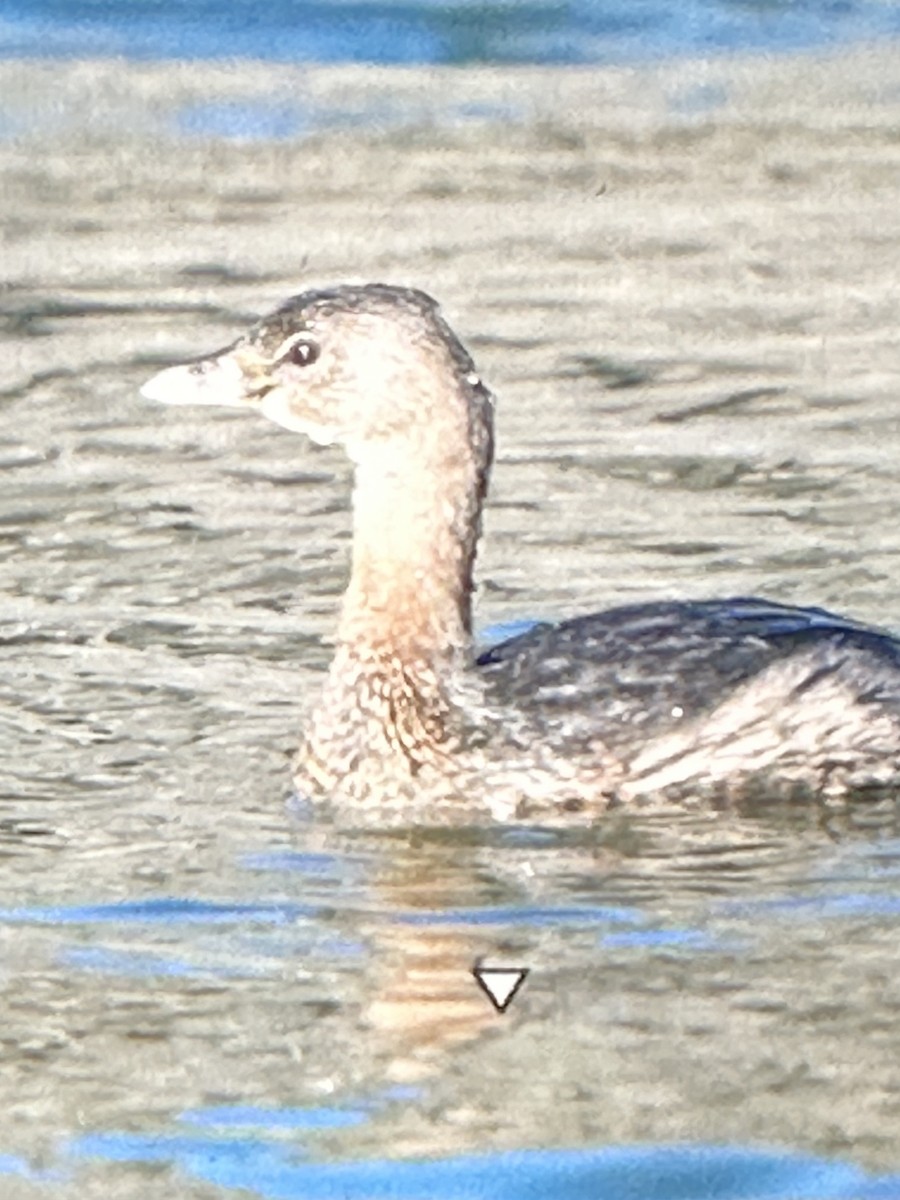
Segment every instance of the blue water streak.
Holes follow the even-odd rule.
[[[392,923],[426,927],[456,925],[481,927],[485,926],[566,927],[590,926],[602,923],[641,924],[647,919],[638,909],[609,906],[545,906],[504,906],[500,907],[478,907],[392,913],[388,918]]]
[[[228,0],[130,0],[119,5],[103,0],[6,0],[0,20],[0,57],[124,57],[140,60],[249,59],[289,62],[359,62],[386,64],[465,63],[577,63],[638,61],[683,54],[704,55],[742,50],[782,51],[900,35],[900,7],[892,0],[684,0],[675,5],[658,0],[497,0],[275,0]]]
[[[256,1142],[147,1137],[129,1134],[107,1134],[79,1138],[68,1146],[72,1158],[144,1162],[173,1161],[188,1175],[226,1188],[245,1189],[268,1200],[402,1200],[547,1200],[596,1200],[604,1196],[620,1200],[852,1200],[886,1200],[900,1196],[897,1177],[875,1180],[851,1165],[801,1155],[715,1146],[624,1147],[587,1151],[524,1151],[416,1161],[384,1160],[312,1163],[292,1147]]]
[[[61,925],[111,923],[181,925],[217,925],[249,922],[274,925],[287,925],[302,919],[315,918],[319,913],[317,907],[285,902],[223,903],[167,897],[98,905],[32,907],[0,909],[0,923],[16,924]]]

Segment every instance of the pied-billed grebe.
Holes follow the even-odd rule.
[[[472,571],[492,453],[493,398],[432,298],[416,290],[371,284],[310,291],[287,302],[222,353],[160,372],[143,389],[144,396],[167,403],[245,406],[322,444],[341,443],[355,465],[352,572],[340,619],[335,656],[297,759],[296,783],[306,797],[331,802],[354,821],[471,819],[483,813],[505,818],[599,811],[613,803],[660,798],[833,797],[900,787],[900,642],[886,634],[826,612],[749,599],[636,604],[533,629],[474,657],[471,638]]]

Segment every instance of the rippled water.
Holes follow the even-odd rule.
[[[6,966],[3,980],[7,1175],[30,1179],[40,1194],[65,1195],[191,1195],[200,1182],[271,1196],[561,1195],[850,1196],[898,1194],[860,1170],[896,1167],[898,988],[895,967],[900,842],[863,839],[832,845],[815,829],[706,819],[622,820],[589,843],[513,832],[445,842],[339,838],[260,818],[251,826],[244,808],[242,837],[191,838],[191,863],[175,867],[187,837],[156,843],[137,832],[130,848],[80,846],[81,882],[51,904],[18,903],[0,912]],[[468,973],[480,957],[530,966],[527,983],[505,1018],[494,1015]],[[18,880],[61,873],[34,838],[9,864]],[[88,902],[116,878],[126,899]]]
[[[137,385],[162,362],[222,344],[251,317],[307,282],[373,275],[425,286],[440,296],[499,395],[499,455],[480,566],[480,624],[567,614],[639,596],[753,593],[825,605],[898,626],[895,125],[867,119],[785,128],[765,114],[728,127],[673,124],[633,133],[570,124],[564,103],[555,124],[243,146],[96,135],[4,146],[1,203],[5,277],[0,334],[0,751],[0,1192],[5,1198],[383,1196],[887,1197],[900,1195],[900,986],[897,979],[900,847],[893,806],[842,811],[623,814],[582,835],[526,830],[346,837],[286,809],[287,756],[324,665],[348,553],[348,470],[340,457],[242,415],[157,409],[138,399]],[[470,975],[477,960],[530,967],[528,980],[506,1016],[495,1015]]]

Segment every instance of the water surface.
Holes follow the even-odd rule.
[[[0,56],[119,57],[138,59],[242,58],[275,61],[408,63],[601,63],[643,61],[675,55],[721,53],[752,49],[773,52],[900,35],[900,8],[894,0],[807,0],[802,5],[788,0],[689,0],[675,5],[652,0],[569,0],[565,3],[542,0],[366,0],[273,0],[261,5],[250,0],[234,0],[226,5],[205,0],[132,0],[125,6],[92,0],[10,0],[0,18]]]
[[[0,212],[6,278],[0,298],[0,588],[0,1005],[0,1193],[13,1199],[332,1196],[896,1197],[900,1155],[900,990],[897,979],[900,855],[895,805],[837,810],[621,813],[590,831],[505,830],[348,836],[286,808],[289,754],[326,662],[348,556],[348,469],[340,457],[244,415],[156,408],[138,398],[137,385],[161,364],[223,344],[255,314],[312,282],[374,276],[424,286],[440,297],[498,394],[498,459],[479,568],[481,628],[652,596],[762,593],[900,626],[897,558],[896,115],[843,90],[846,72],[767,73],[744,108],[727,119],[649,118],[636,96],[611,124],[550,77],[540,92],[559,99],[552,121],[342,134],[246,144],[98,129],[3,143]],[[507,1016],[495,1015],[469,973],[476,959],[532,969]],[[119,69],[116,96],[168,95],[178,78]]]

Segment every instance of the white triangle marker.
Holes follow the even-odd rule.
[[[529,968],[486,967],[476,964],[472,969],[472,974],[478,984],[487,996],[498,1013],[504,1014],[529,974]]]

